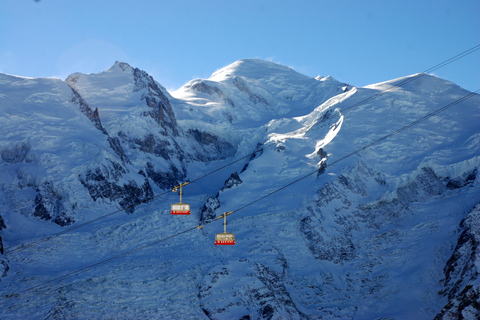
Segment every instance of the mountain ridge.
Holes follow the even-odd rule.
[[[461,315],[468,319],[480,314],[474,300],[479,291],[475,234],[479,188],[480,147],[475,119],[480,116],[480,100],[477,96],[406,131],[333,166],[328,164],[465,95],[466,91],[445,80],[427,75],[413,75],[358,89],[328,77],[316,79],[300,75],[290,68],[254,59],[245,59],[214,72],[210,78],[193,80],[171,94],[145,72],[120,62],[100,74],[71,74],[66,81],[18,78],[0,75],[0,98],[2,111],[1,170],[0,200],[5,227],[1,230],[7,252],[10,246],[62,230],[55,219],[63,219],[65,225],[91,220],[107,212],[124,209],[129,215],[122,214],[2,258],[1,292],[6,295],[131,249],[208,221],[225,211],[243,209],[229,217],[229,230],[237,235],[237,245],[231,248],[214,247],[212,239],[221,226],[212,224],[175,242],[168,242],[100,267],[96,271],[75,276],[56,291],[41,288],[38,296],[28,293],[7,299],[1,318],[14,319],[23,313],[35,318],[134,318],[139,315],[155,318],[176,317],[203,319],[319,319],[424,318],[449,319]],[[184,197],[192,206],[192,215],[172,220],[168,205],[179,200],[173,194],[142,204],[146,200],[184,181],[192,181],[229,163],[229,167],[184,188]],[[283,191],[285,185],[317,169],[323,169]],[[231,165],[232,160],[253,153],[246,161]],[[471,260],[464,260],[459,252],[470,252]],[[261,201],[251,202],[271,192],[275,194]],[[374,95],[379,96],[353,108],[358,103]],[[404,87],[397,85],[412,78]]]

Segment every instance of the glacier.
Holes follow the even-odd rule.
[[[427,74],[416,74],[362,87],[339,82],[330,76],[313,78],[301,74],[288,67],[257,59],[242,59],[214,72],[209,79],[194,79],[171,93],[145,72],[120,61],[99,74],[72,73],[67,79],[31,78],[0,74],[0,233],[5,253],[0,255],[0,319],[456,319],[476,319],[480,317],[480,255],[478,251],[480,218],[480,95],[476,95],[362,151],[363,147],[471,93],[444,79]],[[190,216],[171,216],[169,207],[179,199],[170,189],[186,180],[183,199],[193,208]],[[235,211],[228,218],[227,232],[236,234],[236,246],[214,246],[214,235],[223,231],[222,221],[215,218],[227,211]]]

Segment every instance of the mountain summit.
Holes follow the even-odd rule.
[[[362,87],[341,83],[330,76],[311,78],[282,65],[256,59],[243,59],[214,72],[209,79],[194,79],[170,94],[146,72],[119,61],[99,74],[72,73],[66,80],[18,77],[0,74],[0,232],[4,253],[0,255],[0,319],[127,319],[134,318],[163,319],[471,319],[480,318],[479,236],[480,214],[480,135],[478,129],[480,98],[450,82],[424,73]],[[180,200],[171,189],[185,182],[183,200],[190,205],[192,214],[183,216],[170,215],[170,205]],[[235,246],[214,246],[214,235],[224,231],[218,216],[229,211],[227,231],[235,234]]]

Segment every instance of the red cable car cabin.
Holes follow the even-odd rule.
[[[231,211],[219,217],[216,219],[224,218],[224,233],[222,233],[216,234],[215,239],[215,245],[235,245],[235,235],[231,233],[227,233],[226,231],[226,227],[227,223],[226,220],[226,216],[234,212]]]
[[[218,245],[235,245],[235,235],[231,233],[219,233],[221,234],[216,234],[215,239],[215,244]]]
[[[172,191],[175,192],[179,189],[180,202],[171,205],[171,214],[174,215],[188,215],[191,213],[189,204],[182,203],[182,196],[183,194],[182,187],[188,184],[190,182],[186,182],[175,187]]]
[[[174,215],[188,215],[191,213],[189,204],[181,203],[176,203],[171,205],[171,214]]]

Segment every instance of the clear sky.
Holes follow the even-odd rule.
[[[0,72],[19,76],[65,78],[72,72],[95,73],[108,69],[117,60],[145,70],[170,91],[195,78],[207,78],[216,70],[242,58],[259,58],[286,65],[308,76],[327,75],[356,86],[362,86],[424,71],[480,43],[480,0],[372,0],[368,1],[318,0],[134,0],[0,0]],[[471,91],[480,89],[480,50],[433,72],[438,76],[454,82]]]

